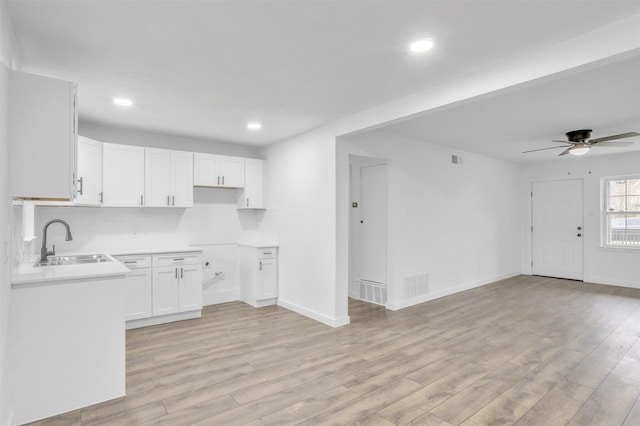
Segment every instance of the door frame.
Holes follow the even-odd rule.
[[[533,196],[533,183],[554,182],[572,180],[581,181],[582,195],[582,202],[581,211],[582,225],[584,230],[585,216],[585,182],[583,177],[571,177],[557,176],[548,178],[530,178],[528,181],[528,188],[526,197],[527,203],[526,214],[527,212],[527,222],[526,237],[529,243],[524,246],[528,249],[527,255],[523,257],[523,272],[533,276]],[[587,271],[587,266],[585,260],[585,245],[586,237],[581,240],[583,245],[582,256],[582,273],[583,281]]]
[[[358,256],[357,250],[361,250],[361,239],[360,227],[355,226],[355,221],[360,219],[360,212],[350,204],[356,200],[360,203],[361,194],[353,194],[354,180],[354,171],[356,167],[359,170],[363,167],[377,166],[382,165],[386,166],[387,180],[386,195],[387,203],[387,224],[386,228],[387,240],[385,257],[385,261],[387,265],[386,272],[387,301],[390,293],[391,284],[389,280],[390,275],[389,254],[389,182],[388,167],[389,161],[384,159],[354,155],[349,155],[349,215],[348,238],[349,242],[348,275],[348,297],[353,299],[360,300],[359,289],[355,288]],[[360,175],[358,172],[358,181]]]

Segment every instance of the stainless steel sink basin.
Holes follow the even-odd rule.
[[[46,261],[37,261],[34,267],[51,266],[71,265],[78,264],[88,264],[97,263],[112,262],[106,255],[102,254],[92,254],[90,255],[84,255],[62,256],[49,256]]]

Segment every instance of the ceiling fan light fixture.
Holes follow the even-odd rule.
[[[569,149],[570,154],[578,156],[583,155],[589,152],[591,148],[591,146],[584,143],[578,143]]]

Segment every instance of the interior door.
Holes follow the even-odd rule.
[[[361,236],[362,240],[361,251],[361,279],[378,283],[386,284],[387,280],[387,179],[386,164],[366,166],[360,168],[361,178]]]
[[[538,275],[579,280],[583,280],[583,187],[582,180],[562,180],[558,181],[534,182],[532,186],[532,270],[534,275]]]

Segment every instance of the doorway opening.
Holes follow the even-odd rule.
[[[353,314],[357,316],[361,314],[366,315],[379,310],[384,311],[387,300],[387,282],[388,278],[387,263],[387,247],[388,243],[387,232],[388,201],[387,184],[387,160],[350,155],[350,194],[349,269],[349,313],[353,322]]]
[[[583,183],[581,179],[533,182],[531,186],[532,248],[532,274],[543,276],[583,281],[584,262],[583,196]]]

